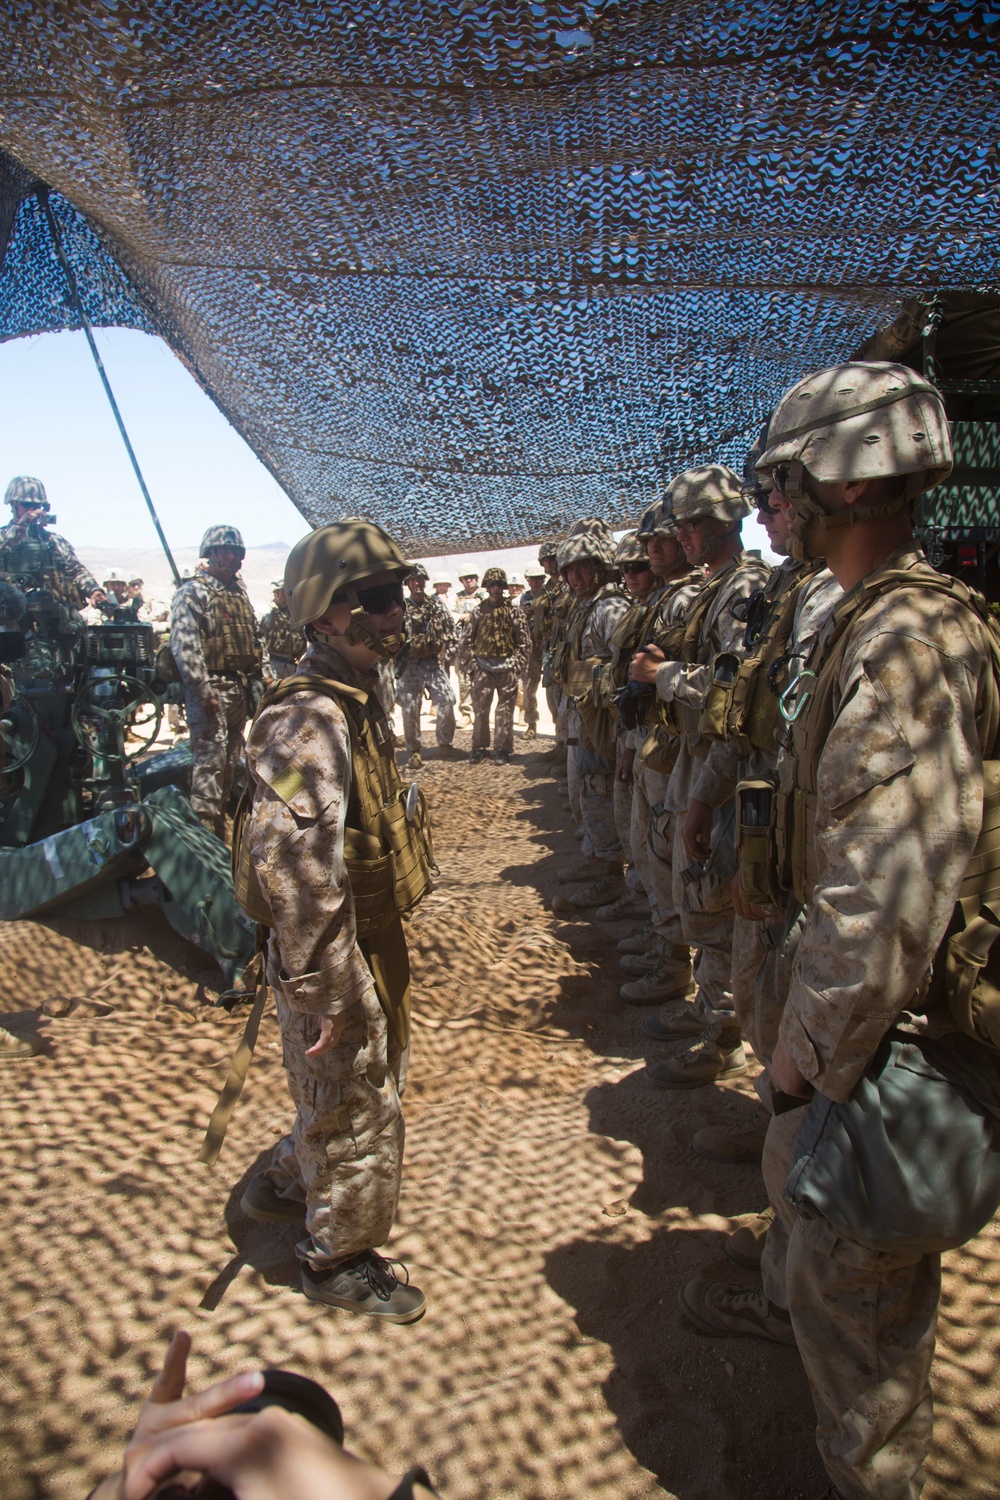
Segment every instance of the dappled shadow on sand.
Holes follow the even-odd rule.
[[[291,1122],[276,1025],[265,1015],[252,1072],[216,1170],[195,1164],[202,1133],[245,1019],[210,1006],[222,976],[151,911],[112,923],[13,923],[0,928],[8,1024],[43,1037],[49,1056],[5,1069],[1,1095],[0,1244],[6,1283],[0,1322],[0,1492],[6,1500],[75,1500],[114,1465],[173,1328],[194,1332],[193,1386],[257,1365],[280,1365],[313,1375],[338,1395],[353,1445],[397,1473],[421,1460],[450,1500],[626,1500],[672,1493],[685,1499],[812,1495],[817,1471],[803,1377],[794,1350],[700,1339],[674,1311],[678,1286],[698,1271],[741,1279],[720,1250],[734,1216],[763,1202],[756,1170],[709,1163],[689,1152],[690,1135],[704,1122],[742,1119],[755,1105],[747,1080],[676,1097],[646,1087],[636,1012],[619,1001],[614,928],[554,921],[547,907],[558,865],[576,856],[557,789],[519,759],[507,767],[431,761],[419,776],[433,806],[442,880],[409,925],[416,1008],[402,1199],[390,1246],[428,1296],[428,1315],[416,1326],[389,1329],[306,1302],[299,1291],[294,1228],[250,1223],[238,1207],[246,1184]],[[992,1231],[949,1262],[937,1381],[940,1409],[929,1499],[995,1493],[998,1255]]]

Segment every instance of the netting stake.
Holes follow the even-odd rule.
[[[46,218],[56,253],[67,280],[72,301],[87,339],[89,347],[152,521],[172,572],[175,586],[180,587],[182,579],[166,539],[126,429],[96,344],[89,321],[85,313],[74,274],[65,252],[57,223],[49,202],[47,189],[38,189],[37,196]]]

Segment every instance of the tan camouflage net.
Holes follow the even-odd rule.
[[[581,513],[629,523],[679,468],[716,460],[736,467],[779,392],[806,369],[846,356],[909,297],[932,287],[979,289],[997,286],[997,3],[902,3],[898,0],[763,0],[753,7],[712,0],[492,3],[487,0],[239,3],[13,0],[0,18],[0,249],[0,338],[77,325],[33,190],[47,184],[93,320],[162,333],[313,523],[356,512],[382,521],[423,553],[520,542],[558,531]]]

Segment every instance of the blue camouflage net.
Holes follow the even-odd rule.
[[[781,391],[805,370],[848,356],[908,298],[932,288],[996,290],[1000,260],[998,51],[1000,3],[900,3],[896,0],[622,3],[325,3],[225,4],[12,0],[0,20],[6,67],[0,90],[0,243],[0,338],[76,325],[33,192],[47,184],[93,321],[156,331],[173,347],[314,524],[351,512],[379,519],[425,553],[533,540],[588,512],[625,525],[682,467],[717,459],[737,466]]]

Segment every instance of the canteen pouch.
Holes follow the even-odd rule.
[[[679,743],[675,737],[669,736],[659,724],[649,735],[640,749],[640,758],[649,769],[659,774],[669,776],[677,759]]]
[[[179,683],[182,679],[168,641],[165,641],[156,652],[155,661],[156,675],[164,682],[171,684]]]
[[[609,763],[613,772],[616,755],[617,716],[594,700],[594,694],[590,693],[576,704],[581,726],[581,743],[585,743],[585,748],[595,751],[601,758]]]
[[[873,1250],[934,1254],[961,1246],[983,1229],[1000,1206],[1000,1064],[983,1046],[957,1032],[936,1040],[893,1031],[886,1036],[848,1101],[841,1103],[817,1094],[812,1098],[795,1140],[784,1196],[802,1217],[827,1220],[840,1234]]]
[[[740,658],[732,652],[723,652],[716,655],[712,664],[712,674],[704,695],[697,722],[697,734],[700,739],[719,741],[727,739],[735,685],[741,664]]]
[[[741,896],[746,903],[753,906],[783,908],[787,895],[780,884],[775,823],[776,805],[776,786],[772,780],[746,780],[738,784],[736,792],[737,822],[736,830],[738,870]]]

